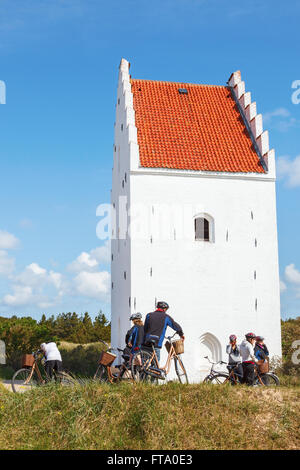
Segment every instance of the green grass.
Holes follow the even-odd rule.
[[[91,382],[83,386],[65,387],[49,385],[21,394],[6,393],[0,386],[0,449],[154,449],[299,449],[300,387],[281,387],[276,389],[235,387],[226,386],[222,387],[206,385],[183,385],[172,383],[160,386],[141,384],[101,385]]]

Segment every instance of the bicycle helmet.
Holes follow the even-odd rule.
[[[251,339],[256,339],[256,335],[254,333],[250,332],[251,333],[247,333],[245,336],[248,340],[248,338]]]
[[[230,342],[235,341],[237,340],[237,336],[233,334],[234,335],[230,335],[229,338]]]
[[[169,305],[165,302],[164,301],[161,301],[157,302],[156,308],[165,309],[169,309]]]
[[[256,336],[256,340],[259,341],[264,341],[264,337],[260,336]]]
[[[135,312],[137,313],[133,313],[130,317],[130,320],[133,321],[133,320],[142,319],[142,314],[139,312]]]

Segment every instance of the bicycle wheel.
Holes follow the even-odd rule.
[[[108,382],[109,380],[107,371],[106,367],[100,364],[97,369],[95,374],[93,378],[95,379],[93,380],[97,380],[101,382]]]
[[[61,371],[55,374],[59,383],[64,386],[71,386],[75,384],[76,382],[76,380],[69,374],[63,371]]]
[[[178,378],[179,382],[182,383],[188,384],[188,379],[186,371],[181,358],[179,357],[174,357],[175,370]]]
[[[133,380],[138,382],[141,381],[150,381],[149,377],[152,378],[151,376],[144,371],[144,367],[150,365],[152,354],[146,351],[142,350],[139,353],[134,355],[132,359],[131,366],[131,372]]]
[[[24,368],[19,370],[13,375],[12,382],[12,388],[14,393],[23,392],[29,390],[30,390],[41,384],[35,371],[32,374],[32,368],[28,369]]]
[[[214,385],[221,385],[228,381],[228,375],[219,373],[218,374],[211,376],[206,377],[204,381],[207,383],[210,383]]]
[[[279,386],[280,384],[279,379],[275,374],[269,373],[264,374],[260,375],[260,378],[263,383],[264,386]],[[254,384],[259,386],[263,386],[262,385],[258,377],[257,377]]]

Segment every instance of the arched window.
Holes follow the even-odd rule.
[[[222,360],[222,347],[220,342],[218,338],[210,332],[206,332],[200,336],[196,355],[195,353],[194,363],[195,367],[198,371],[198,377],[201,381],[207,376],[210,370],[211,366],[210,362],[205,358],[208,357],[210,361],[217,362]]]
[[[211,361],[215,362],[219,362],[222,358],[222,349],[221,344],[217,337],[212,334],[208,332],[206,333],[201,335],[200,340],[201,349],[201,353],[203,353],[203,358],[207,355]],[[204,364],[207,364],[207,362],[203,361]]]
[[[214,240],[214,221],[212,217],[207,214],[198,214],[194,219],[194,224],[195,240],[198,241],[206,241],[213,242]]]

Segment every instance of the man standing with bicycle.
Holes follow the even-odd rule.
[[[53,374],[53,370],[54,371],[58,373],[61,372],[62,368],[62,360],[60,352],[57,347],[56,343],[55,342],[51,342],[47,344],[43,342],[40,346],[41,350],[45,357],[46,362],[45,363],[45,370],[46,374],[49,379],[52,379]]]
[[[247,333],[245,336],[246,339],[240,344],[240,353],[242,358],[243,376],[243,383],[246,383],[246,385],[252,386],[254,381],[255,375],[255,364],[257,360],[255,356],[254,350],[256,335],[253,333]]]
[[[184,339],[184,334],[182,329],[180,325],[174,321],[172,317],[166,313],[169,308],[169,306],[166,302],[158,301],[155,312],[147,313],[144,326],[144,345],[147,346],[147,341],[149,341],[150,336],[158,337],[155,340],[155,349],[158,361],[160,360],[160,351],[162,347],[165,336],[165,333],[168,326],[175,330],[183,341]]]

